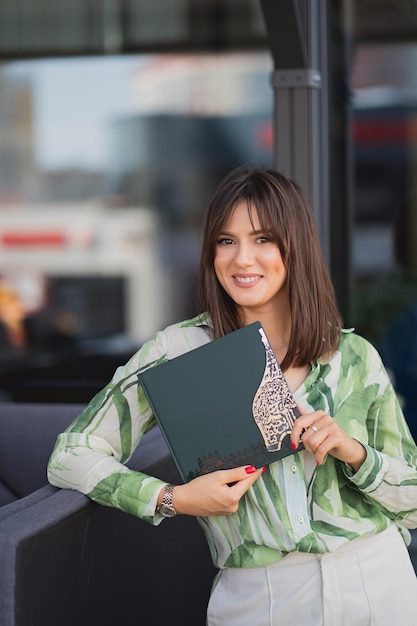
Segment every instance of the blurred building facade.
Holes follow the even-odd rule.
[[[258,0],[155,0],[57,3],[53,0],[0,0],[0,285],[20,297],[26,312],[26,348],[12,346],[13,367],[6,348],[8,334],[3,327],[0,368],[10,378],[11,368],[38,367],[67,355],[132,351],[160,327],[194,313],[194,281],[199,250],[201,215],[218,181],[231,168],[241,163],[272,165],[274,124],[271,79],[272,65],[261,4]],[[417,336],[414,323],[417,312],[417,192],[416,188],[417,102],[416,46],[417,10],[407,2],[339,0],[327,4],[329,29],[335,21],[343,36],[347,59],[344,100],[350,111],[349,126],[344,129],[351,172],[348,192],[352,198],[351,231],[345,234],[351,258],[347,267],[345,320],[378,346],[393,377],[410,423],[417,423]],[[330,112],[334,129],[346,123],[336,106]],[[339,206],[331,206],[331,218],[337,223],[346,219]],[[343,66],[338,56],[329,54],[329,64]]]

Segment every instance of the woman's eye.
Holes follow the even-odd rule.
[[[233,243],[233,241],[232,239],[223,237],[224,238],[219,239],[218,242],[219,245],[229,245]]]
[[[257,241],[260,243],[267,243],[271,241],[268,237],[264,236],[260,236],[262,237],[258,237]]]

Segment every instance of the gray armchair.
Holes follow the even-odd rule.
[[[0,626],[86,626],[122,623],[126,626],[148,625],[169,622],[192,626],[204,626],[207,601],[215,572],[203,533],[195,519],[184,516],[165,521],[156,528],[130,515],[95,504],[78,492],[57,489],[46,484],[46,463],[56,436],[79,412],[80,406],[0,405],[0,477],[11,501],[0,508]],[[129,464],[133,469],[140,469],[172,482],[179,482],[178,474],[159,429],[155,429],[147,434]],[[39,453],[33,470],[22,439]],[[41,482],[31,494],[28,490],[36,480]],[[14,475],[8,463],[20,466]],[[18,446],[12,451],[12,443]]]

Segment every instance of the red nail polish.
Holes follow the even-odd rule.
[[[251,474],[255,472],[256,470],[257,469],[253,466],[247,466],[246,468],[245,466],[245,471],[247,474]]]
[[[291,449],[294,450],[295,450],[297,446],[296,445],[294,442],[291,442]]]
[[[267,467],[265,465],[262,469],[262,473],[264,473],[266,471]]]

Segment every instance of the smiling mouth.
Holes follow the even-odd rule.
[[[240,276],[234,275],[233,277],[238,283],[245,284],[249,284],[254,282],[258,280],[258,279],[262,277],[259,275],[247,277]]]

